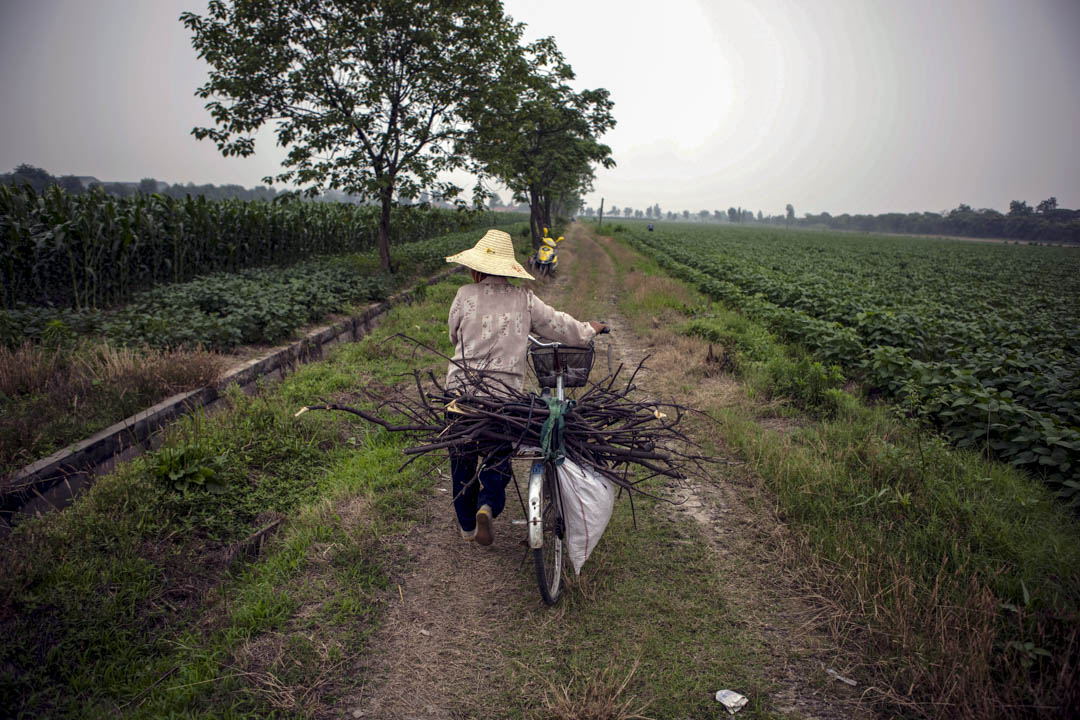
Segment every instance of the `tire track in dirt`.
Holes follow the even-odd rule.
[[[503,674],[505,659],[486,651],[498,637],[511,632],[530,615],[541,611],[538,593],[531,581],[531,559],[520,573],[517,569],[524,551],[517,543],[520,528],[509,521],[523,517],[514,490],[510,488],[505,512],[495,521],[496,543],[486,548],[461,539],[451,504],[449,477],[443,472],[435,493],[422,510],[426,519],[413,526],[400,541],[395,553],[399,563],[381,625],[371,640],[362,666],[355,669],[366,677],[360,695],[342,702],[346,717],[446,719],[471,716],[466,709],[482,706],[487,679]]]

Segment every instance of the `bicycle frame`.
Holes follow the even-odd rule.
[[[527,509],[528,545],[534,557],[537,581],[543,601],[551,607],[557,603],[561,590],[563,551],[566,527],[564,520],[561,491],[555,462],[542,456],[533,455],[530,472],[529,489],[529,500]],[[545,361],[543,370],[538,366],[536,354],[531,357],[541,389],[541,398],[551,398],[551,377],[554,376],[554,389],[559,403],[565,402],[565,388],[568,381],[571,387],[583,386],[587,381],[593,358],[593,348],[565,347],[572,354],[560,356],[561,343],[544,343],[529,335],[529,342],[532,348],[551,348],[550,369]],[[582,358],[579,353],[584,349],[588,351],[588,367],[575,367]],[[573,372],[580,369],[586,370],[584,376],[575,376]]]
[[[530,548],[534,550],[542,548],[543,544],[542,512],[541,501],[541,492],[544,476],[543,461],[534,461],[531,466],[530,473],[528,504],[528,543]]]
[[[531,465],[530,474],[528,504],[528,544],[531,549],[540,549],[543,545],[541,496],[544,477],[544,460],[534,460]],[[560,343],[544,343],[529,335],[529,343],[538,347],[550,347],[555,348],[556,375],[556,397],[561,402],[565,400],[563,382],[563,374],[561,365],[558,360],[558,348]],[[561,519],[561,502],[556,502],[556,511]],[[541,393],[542,398],[549,390],[545,388]]]

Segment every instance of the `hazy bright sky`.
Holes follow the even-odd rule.
[[[589,203],[641,208],[658,202],[664,210],[713,210],[738,205],[773,215],[792,202],[797,212],[851,213],[948,209],[961,203],[1004,210],[1013,198],[1035,203],[1054,194],[1063,207],[1080,207],[1080,3],[1076,0],[706,0],[622,1],[506,0],[507,13],[528,24],[527,37],[554,35],[578,75],[578,87],[607,87],[612,93],[618,125],[606,138],[619,167],[600,171]],[[200,0],[0,0],[0,172],[26,161],[57,174],[93,175],[103,180],[235,183],[250,187],[275,170],[284,154],[264,132],[252,159],[221,158],[211,142],[192,139],[190,128],[210,122],[194,92],[207,73],[177,17],[183,9],[205,10]]]

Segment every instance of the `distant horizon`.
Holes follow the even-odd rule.
[[[224,183],[188,181],[174,182],[152,175],[136,180],[117,180],[105,179],[96,174],[62,173],[53,172],[50,168],[32,163],[24,163],[44,170],[54,177],[71,176],[81,178],[92,177],[104,184],[114,184],[137,185],[144,179],[150,179],[172,186],[179,185],[183,187],[189,185],[200,186],[211,185],[217,187],[238,186],[250,191],[260,187],[271,189],[278,193],[294,192],[297,188],[288,188],[260,183],[249,185],[233,182]],[[896,214],[907,215],[929,213],[943,215],[961,206],[951,208],[911,210],[894,210],[875,213],[830,210],[802,211],[795,205],[796,217],[817,216],[826,213],[832,216],[878,216]],[[740,207],[744,210],[752,210],[755,215],[760,210],[767,217],[776,217],[784,212],[767,212],[762,208],[727,204],[727,207]],[[694,217],[702,210],[708,209],[710,213],[716,210],[726,210],[726,207],[700,208],[682,207],[671,212],[681,213],[687,209]],[[508,202],[508,191],[502,189],[495,192],[503,201],[502,207],[527,204]],[[1013,198],[1012,200],[1025,202],[1033,208],[1040,202],[1056,195],[1052,195],[1045,198]],[[969,203],[961,203],[961,205],[968,205],[975,211],[989,210],[1006,214],[1009,208],[977,207]],[[605,208],[615,207],[622,208],[626,205],[605,199]],[[0,172],[0,175],[10,175],[21,162],[10,170]],[[586,202],[582,209],[589,207],[598,210],[599,206]],[[645,211],[644,207],[640,208],[630,205],[632,209]],[[1060,204],[1058,209],[1073,209]],[[670,208],[660,207],[665,214]],[[467,193],[463,193],[459,197],[463,198]],[[344,195],[349,194],[337,190]]]

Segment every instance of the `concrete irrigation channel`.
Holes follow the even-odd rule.
[[[296,342],[232,368],[215,384],[172,396],[89,437],[25,467],[0,481],[0,537],[5,537],[22,518],[64,509],[92,484],[95,476],[110,472],[119,463],[132,459],[160,443],[162,429],[176,419],[199,410],[211,412],[223,401],[222,395],[227,387],[238,384],[245,392],[254,393],[259,379],[279,379],[301,364],[321,359],[325,349],[339,343],[356,341],[368,334],[392,307],[412,301],[418,288],[436,283],[461,271],[460,266],[419,282],[417,288],[394,295],[384,301],[370,305],[359,313],[326,327],[315,329]]]

